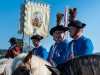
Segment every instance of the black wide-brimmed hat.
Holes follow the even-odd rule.
[[[68,27],[72,26],[80,28],[84,28],[86,25],[86,24],[79,21],[80,20],[76,20],[74,21],[70,21],[70,24],[69,22]]]
[[[50,35],[54,36],[53,35],[53,33],[58,30],[66,32],[68,30],[70,29],[66,27],[65,27],[62,25],[58,25],[54,27],[50,30]]]
[[[17,44],[17,41],[15,37],[14,37],[10,38],[11,39],[7,42],[11,42]]]
[[[30,38],[32,39],[36,39],[41,40],[44,38],[42,36],[38,35],[34,35]]]

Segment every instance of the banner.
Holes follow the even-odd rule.
[[[50,9],[48,4],[42,4],[34,2],[27,2],[29,3],[25,4],[25,9],[24,22],[24,33],[28,36],[36,35],[36,34],[40,35],[44,37],[47,37],[48,35],[50,20]],[[19,28],[20,31],[19,32],[21,33],[22,30],[20,30],[21,29],[23,29],[23,20],[22,22],[23,18],[20,17],[19,24],[20,28]],[[23,10],[22,8],[21,10]]]

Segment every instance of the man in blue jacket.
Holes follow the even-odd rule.
[[[33,54],[37,56],[39,56],[45,60],[47,60],[48,56],[48,52],[47,52],[46,48],[44,48],[41,44],[41,39],[42,41],[43,37],[39,35],[33,35],[31,38],[32,42],[35,47],[32,51]]]
[[[68,29],[69,28],[62,26],[64,25],[58,25],[54,27],[50,30],[50,35],[53,36],[53,40],[55,41],[55,44],[52,45],[50,49],[49,54],[48,60],[51,65],[54,66],[55,66],[60,63],[66,60],[67,60],[67,56],[69,51],[67,50],[68,42],[69,44],[68,40],[65,39],[66,33],[66,32]]]
[[[78,20],[74,20],[76,21],[70,21],[69,25],[68,23],[69,31],[69,33],[70,37],[74,40],[70,41],[70,42],[68,46],[68,48],[70,51],[69,55],[70,53],[69,58],[71,58],[77,56],[83,55],[92,54],[94,48],[93,47],[92,41],[88,38],[87,38],[82,35],[83,31],[83,28],[87,25],[83,23]]]

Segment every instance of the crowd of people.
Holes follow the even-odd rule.
[[[74,8],[73,11],[71,8],[69,11],[70,16],[69,17],[69,23],[67,27],[65,27],[65,26],[61,24],[61,20],[63,16],[63,14],[59,13],[55,16],[57,16],[57,25],[55,27],[51,28],[49,34],[50,32],[51,37],[52,36],[55,43],[51,46],[49,52],[47,52],[47,49],[41,44],[41,40],[44,39],[43,37],[38,34],[32,36],[31,39],[34,46],[34,48],[32,50],[32,54],[33,54],[40,57],[49,62],[52,66],[56,67],[59,64],[65,61],[75,57],[78,56],[89,55],[93,53],[94,48],[92,42],[88,37],[87,39],[84,35],[83,37],[83,30],[86,25],[87,24],[80,22],[82,21],[76,20],[74,20],[75,17],[77,12],[75,11],[78,9]],[[9,41],[11,45],[8,50],[7,55],[6,53],[5,58],[13,58],[17,56],[19,54],[23,52],[26,53],[28,52],[24,47],[20,49],[18,47],[17,43],[16,38],[12,37]],[[67,35],[66,34],[67,30],[69,32],[69,36],[73,39],[70,41],[69,42],[66,38]],[[22,38],[22,42],[23,46],[25,41],[24,38]]]
[[[84,36],[83,36],[82,32],[83,34],[83,28],[87,25],[83,23],[78,20],[74,20],[76,21],[71,21],[68,25],[68,27],[66,27],[62,25],[58,25],[52,28],[51,27],[50,34],[53,38],[53,39],[55,42],[50,48],[49,52],[47,52],[47,50],[43,45],[42,47],[41,41],[43,38],[42,36],[38,35],[33,35],[31,38],[32,42],[34,46],[33,50],[32,51],[33,54],[42,58],[45,60],[47,60],[52,66],[56,66],[60,63],[75,57],[77,56],[88,55],[93,53],[94,48],[92,42],[89,38],[87,38]],[[6,56],[5,54],[5,58],[13,58],[17,56],[18,54],[22,53],[22,47],[21,49],[19,48],[18,47],[17,43],[16,38],[12,37],[9,41],[11,45],[8,50]],[[73,40],[69,42],[66,38],[66,32],[69,31],[69,34],[70,36]],[[23,49],[23,52],[25,53],[28,51],[25,49]],[[22,37],[22,43],[24,43],[24,39]]]
[[[28,51],[25,47],[24,44],[25,46],[25,40],[26,39],[22,38],[22,43],[23,47],[21,48],[18,47],[17,40],[15,37],[10,38],[9,43],[10,41],[10,46],[8,50],[7,49],[7,53],[4,58],[14,58],[20,54],[22,53],[30,53],[41,58],[49,63],[52,67],[49,66],[46,67],[53,73],[54,71],[54,75],[60,75],[60,73],[63,73],[65,75],[67,72],[68,69],[68,74],[73,75],[75,74],[73,72],[78,75],[79,71],[83,70],[83,69],[80,70],[81,67],[82,69],[81,64],[83,63],[88,66],[86,68],[87,71],[89,65],[87,65],[89,63],[94,63],[89,59],[88,61],[90,61],[90,62],[84,62],[87,61],[87,60],[86,58],[91,58],[92,57],[98,60],[99,58],[97,59],[98,56],[91,56],[91,53],[92,55],[94,49],[91,39],[87,38],[83,35],[83,29],[85,28],[86,24],[81,22],[82,21],[76,20],[74,20],[75,16],[74,17],[73,14],[75,15],[76,11],[73,12],[75,13],[71,14],[73,13],[69,14],[72,15],[70,18],[69,24],[66,26],[68,27],[66,27],[60,23],[61,17],[62,19],[62,14],[57,14],[57,19],[58,17],[57,24],[57,25],[50,29],[49,34],[52,36],[55,43],[51,45],[49,50],[46,49],[45,46],[42,45],[41,40],[45,38],[38,34],[32,36],[31,39],[34,46],[34,48],[29,52]],[[72,39],[73,40],[69,41],[65,38],[69,35],[66,35],[66,32],[69,32],[70,39],[71,37]],[[75,68],[72,72],[71,70],[73,67],[74,66],[80,67],[78,68]],[[30,64],[26,63],[23,62],[25,67],[26,66]],[[91,69],[95,70],[94,69],[93,67],[92,69],[93,64],[92,66],[91,64]],[[56,70],[53,68],[54,67],[56,67]],[[88,75],[88,71],[86,72],[87,74]],[[99,63],[99,62],[100,61],[96,62]],[[83,65],[82,65],[83,67],[85,66]],[[57,71],[58,68],[59,71]],[[71,9],[70,12],[72,11]],[[83,60],[84,57],[85,59]],[[73,9],[75,10],[77,9]],[[77,69],[77,71],[75,70]],[[90,71],[89,74],[90,75]],[[83,75],[82,73],[81,75]],[[50,52],[47,52],[48,51]],[[80,58],[77,58],[78,57]],[[73,63],[73,66],[72,65]],[[70,74],[71,73],[73,74]]]

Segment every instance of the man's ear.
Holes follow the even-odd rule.
[[[30,51],[25,58],[23,62],[23,63],[27,63],[29,60],[30,58],[31,60],[33,53],[32,55],[32,51]]]
[[[54,67],[48,65],[44,65],[52,72],[52,75],[61,75],[61,72],[57,69]]]

